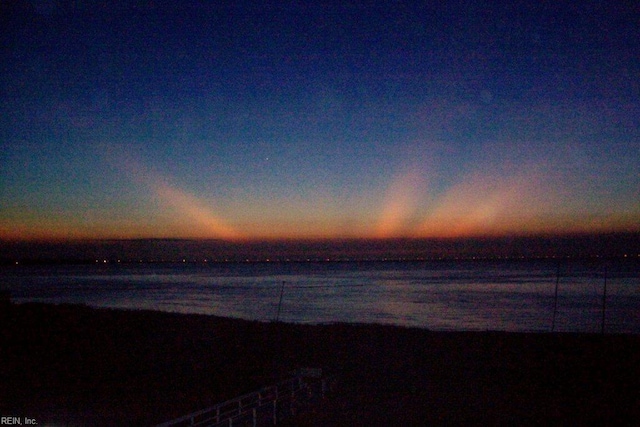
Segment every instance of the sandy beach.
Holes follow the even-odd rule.
[[[34,419],[41,425],[98,426],[144,426],[168,420],[276,382],[294,368],[313,366],[335,373],[336,387],[330,396],[311,410],[283,425],[333,426],[339,425],[632,425],[640,419],[640,335],[536,334],[492,332],[439,332],[390,326],[350,324],[310,325],[256,322],[199,315],[101,309],[72,305],[29,304],[3,306],[0,313],[0,415]]]

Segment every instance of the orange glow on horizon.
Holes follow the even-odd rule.
[[[265,240],[421,238],[455,238],[515,235],[621,232],[640,232],[640,211],[632,209],[620,212],[578,210],[569,189],[562,188],[563,177],[549,173],[550,167],[520,165],[514,166],[502,165],[489,171],[475,171],[436,194],[432,184],[436,178],[425,173],[426,165],[413,159],[393,177],[382,190],[384,196],[376,217],[367,212],[341,216],[339,211],[328,213],[323,210],[330,202],[315,203],[315,199],[304,200],[293,212],[287,212],[273,200],[269,214],[260,210],[267,205],[254,204],[249,200],[226,212],[238,212],[244,216],[224,218],[214,201],[197,196],[175,185],[169,177],[145,167],[128,153],[107,147],[105,157],[132,182],[148,205],[146,209],[127,217],[114,215],[115,210],[108,212],[26,212],[13,218],[0,218],[0,238],[7,240],[51,240],[161,238],[219,239],[234,241]],[[236,210],[245,207],[245,212]]]
[[[218,239],[241,242],[246,241],[324,240],[358,239],[428,238],[460,238],[580,234],[622,232],[640,232],[640,215],[606,215],[577,218],[570,216],[542,217],[499,218],[488,225],[480,225],[480,218],[487,213],[481,212],[474,218],[429,219],[428,226],[423,226],[421,233],[407,234],[395,234],[382,237],[374,233],[367,232],[363,225],[358,231],[345,231],[330,224],[253,224],[243,227],[244,234],[229,234],[222,238],[220,234],[206,233],[202,232],[209,220],[206,214],[202,216],[198,227],[193,228],[194,217],[202,213],[195,209],[181,227],[172,222],[145,224],[104,224],[93,227],[84,227],[73,222],[51,221],[30,222],[26,221],[0,225],[0,239],[11,241],[56,241],[153,238]]]

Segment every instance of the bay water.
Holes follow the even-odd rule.
[[[640,333],[640,263],[636,260],[594,261],[542,259],[544,260],[333,262],[193,263],[135,263],[99,262],[89,265],[0,266],[0,289],[8,291],[13,302],[77,303],[97,307],[158,310],[172,312],[207,314],[263,321],[276,320],[301,323],[324,323],[341,322],[391,324],[435,330],[467,330],[599,332],[603,329],[608,333]]]

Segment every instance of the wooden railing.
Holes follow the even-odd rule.
[[[257,427],[275,425],[281,420],[293,416],[316,400],[323,398],[328,388],[327,378],[322,378],[322,370],[305,368],[294,372],[294,376],[277,384],[265,387],[257,391],[243,395],[216,405],[155,426],[156,427],[188,427],[192,426],[207,427],[240,427]]]

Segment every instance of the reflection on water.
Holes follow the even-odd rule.
[[[286,282],[280,317],[283,321],[312,323],[341,322],[387,323],[441,330],[550,331],[552,322],[555,287],[558,269],[556,261],[515,261],[483,262],[296,263],[232,264],[128,265],[1,267],[2,286],[10,291],[15,302],[31,301],[81,303],[93,306],[210,314],[266,321],[275,319],[281,283]],[[560,269],[556,331],[599,332],[601,327],[604,278],[604,264],[576,262],[562,264]],[[611,332],[640,333],[640,273],[637,261],[607,263],[606,331]]]

